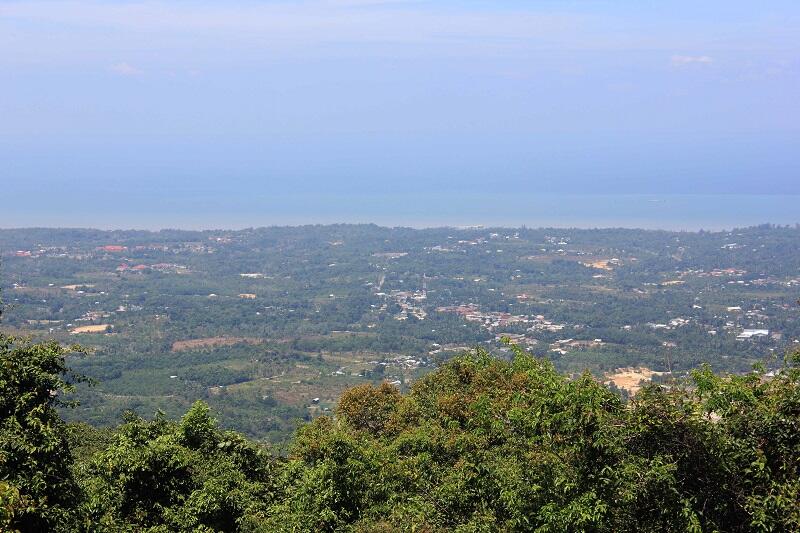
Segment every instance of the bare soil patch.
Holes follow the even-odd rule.
[[[98,325],[90,325],[77,327],[71,330],[71,334],[92,333],[107,333],[114,327],[109,324],[100,324]]]
[[[635,368],[623,368],[617,369],[614,373],[606,375],[606,383],[612,383],[621,389],[626,389],[632,395],[636,394],[641,388],[645,384],[651,381],[653,376],[663,374],[663,372],[654,371],[646,367],[637,367]]]

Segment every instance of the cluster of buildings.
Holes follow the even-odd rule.
[[[750,340],[770,337],[775,340],[780,340],[782,336],[780,333],[770,333],[769,329],[763,327],[770,317],[761,306],[746,310],[740,305],[725,307],[725,315],[714,315],[714,319],[726,319],[721,329],[732,334],[737,331],[735,339],[740,340]],[[646,323],[648,327],[655,330],[670,330],[698,323],[697,318],[687,317],[676,317],[664,323]],[[718,334],[718,329],[707,329],[708,334],[714,336]],[[694,304],[693,309],[703,309],[701,305]],[[633,326],[624,326],[623,329],[630,330]]]
[[[266,277],[263,273],[259,273],[255,272],[257,273],[240,273],[240,277],[248,279],[262,279]]]
[[[92,322],[101,320],[107,318],[111,317],[111,313],[102,311],[88,311],[79,318],[76,319],[76,321],[87,321]]]
[[[427,313],[420,303],[427,301],[427,292],[424,287],[422,290],[410,291],[393,290],[388,294],[381,292],[376,293],[376,296],[394,300],[401,309],[401,311],[395,317],[396,320],[407,320],[410,315],[420,320],[425,320]]]
[[[689,269],[681,272],[681,276],[693,275],[699,277],[741,277],[747,274],[747,270],[732,268],[721,269],[717,268],[706,272],[704,269]]]
[[[491,233],[486,237],[480,237],[473,239],[468,239],[455,240],[445,245],[437,245],[428,247],[424,247],[424,250],[430,252],[465,252],[467,247],[489,244],[489,240],[496,242],[500,240],[510,241],[519,239],[519,232],[508,235],[496,233]],[[448,239],[454,239],[454,236],[448,236]],[[498,253],[502,253],[502,250],[497,250]]]
[[[40,246],[35,249],[24,249],[9,251],[2,251],[3,256],[22,258],[57,257],[61,258],[82,259],[89,257],[87,254],[79,253],[69,253],[67,247],[55,246]]]
[[[551,321],[546,319],[543,315],[535,315],[531,321],[532,325],[527,329],[530,331],[544,331],[553,333],[560,331],[564,329],[566,325],[564,324],[555,323]]]
[[[391,366],[397,367],[408,370],[412,370],[426,365],[426,362],[408,355],[397,355],[397,356],[381,361],[369,361],[368,364],[374,365],[378,365],[386,367]]]
[[[681,317],[677,317],[670,320],[666,323],[647,323],[648,328],[659,330],[657,329],[669,330],[689,325],[694,321],[689,318]]]
[[[386,259],[398,259],[409,254],[406,252],[379,252],[371,254],[374,257]]]
[[[506,327],[524,325],[529,332],[558,332],[565,328],[566,324],[559,324],[547,319],[542,315],[536,315],[532,317],[527,315],[517,315],[507,312],[483,311],[475,304],[462,304],[460,305],[436,307],[436,311],[446,313],[456,313],[468,321],[477,323],[491,332],[499,330]],[[507,336],[514,344],[536,345],[538,341],[523,334],[515,333],[497,333],[494,338],[498,341]]]
[[[182,274],[190,272],[186,266],[172,263],[158,263],[149,265],[145,264],[139,264],[131,265],[127,263],[121,263],[116,269],[117,272],[142,272],[148,270],[167,273],[177,273]]]
[[[461,316],[467,321],[479,323],[491,331],[500,328],[513,325],[530,323],[530,319],[524,315],[516,315],[506,312],[489,312],[481,311],[476,304],[463,304],[461,305],[436,307],[436,311],[446,313],[455,313]]]
[[[569,338],[556,341],[550,345],[550,351],[564,355],[568,353],[568,349],[587,349],[600,347],[604,344],[602,339],[584,340],[577,340]]]

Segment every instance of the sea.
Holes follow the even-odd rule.
[[[139,209],[135,202],[119,205],[91,202],[83,207],[72,202],[57,209],[37,210],[28,204],[23,210],[7,204],[0,218],[0,227],[88,227],[104,229],[238,229],[250,227],[342,223],[374,223],[382,226],[419,228],[484,226],[489,227],[632,228],[695,231],[701,230],[718,231],[763,224],[800,225],[800,195],[674,194],[513,194],[500,192],[491,194],[426,194],[421,192],[417,194],[319,194],[200,195],[151,201]]]

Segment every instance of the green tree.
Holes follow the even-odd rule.
[[[513,359],[500,360],[479,349],[459,356],[414,383],[408,395],[387,384],[351,388],[343,394],[334,415],[320,417],[298,429],[288,458],[278,459],[237,433],[221,430],[206,404],[197,401],[179,422],[158,414],[150,421],[130,413],[114,432],[62,423],[57,411],[62,396],[79,377],[70,375],[64,359],[70,350],[55,343],[33,344],[0,336],[0,529],[28,531],[236,531],[249,533],[318,531],[601,532],[672,531],[799,531],[800,522],[800,350],[788,356],[782,369],[767,375],[762,368],[742,375],[718,375],[702,366],[685,383],[651,384],[627,402],[587,374],[567,379],[549,363],[512,346]]]
[[[293,455],[282,475],[283,489],[266,522],[275,531],[351,530],[356,531],[796,531],[800,522],[798,482],[800,373],[793,358],[775,377],[756,372],[745,375],[716,376],[707,368],[697,371],[689,383],[648,386],[628,404],[587,374],[571,380],[556,372],[552,364],[513,347],[514,357],[511,362],[494,359],[480,350],[454,359],[417,382],[406,396],[387,386],[352,388],[343,395],[334,418],[323,417],[300,429],[294,442]]]
[[[150,422],[129,413],[110,446],[95,455],[88,467],[84,484],[87,497],[84,507],[90,530],[106,529],[111,531],[128,528],[138,531],[239,531],[258,521],[257,517],[271,500],[273,460],[266,452],[236,433],[221,431],[204,403],[196,402],[179,423],[171,422],[160,414]]]
[[[69,349],[54,342],[35,344],[0,333],[0,483],[0,498],[4,504],[0,518],[12,529],[27,531],[67,530],[73,525],[80,494],[70,467],[72,462],[65,425],[56,408],[70,404],[61,397],[73,389],[73,384],[84,379],[69,372],[65,360],[66,354],[79,350],[78,346]]]

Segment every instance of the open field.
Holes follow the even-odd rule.
[[[109,324],[101,324],[97,325],[90,325],[77,327],[71,330],[70,334],[95,333],[105,333],[111,330],[113,326]]]
[[[176,352],[189,350],[220,347],[225,346],[231,346],[244,343],[251,344],[259,344],[265,341],[261,339],[249,337],[209,337],[189,340],[175,341],[172,345],[171,351]]]
[[[605,383],[612,383],[621,389],[625,389],[632,395],[636,394],[644,384],[650,382],[655,375],[661,375],[665,373],[654,371],[646,367],[638,367],[636,368],[628,368],[618,369],[616,372],[606,375]]]

